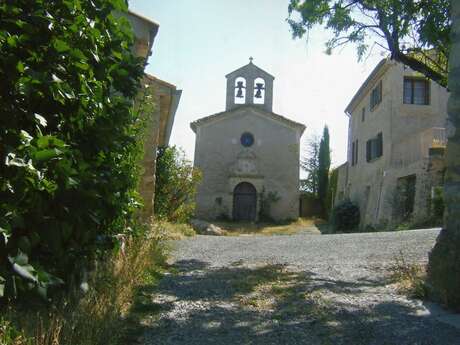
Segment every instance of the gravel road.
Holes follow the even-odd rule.
[[[216,345],[239,344],[323,344],[429,345],[433,344],[460,345],[460,330],[440,320],[441,311],[433,312],[433,308],[417,300],[411,300],[397,292],[396,286],[389,279],[389,268],[402,256],[407,263],[425,263],[440,229],[365,234],[311,235],[304,233],[288,236],[251,236],[227,237],[199,236],[174,243],[171,274],[166,275],[152,295],[152,303],[161,310],[148,321],[149,328],[144,337],[145,345],[162,344],[212,344]]]

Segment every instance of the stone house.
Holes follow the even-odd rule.
[[[219,219],[231,219],[237,221],[257,221],[264,217],[275,220],[296,219],[299,213],[299,155],[300,139],[305,129],[304,125],[272,112],[274,77],[252,63],[252,57],[250,63],[227,75],[226,111],[205,117],[191,123],[191,127],[196,135],[194,166],[202,171],[203,178],[198,188],[196,199],[196,217],[204,219],[212,220]]]
[[[406,220],[421,221],[429,216],[433,187],[443,184],[444,161],[443,155],[446,142],[447,90],[404,65],[389,59],[383,59],[372,72],[350,102],[345,111],[349,119],[348,148],[347,162],[339,167],[339,175],[335,204],[347,197],[358,203],[361,211],[361,225],[393,224]]]
[[[144,143],[143,172],[140,183],[139,191],[143,200],[144,206],[142,214],[143,219],[149,220],[153,215],[153,205],[155,186],[155,172],[157,147],[168,145],[175,116],[179,103],[182,91],[177,89],[176,86],[145,73],[142,84],[149,87],[155,106],[151,114],[148,114],[146,125],[146,135]],[[134,32],[135,38],[134,51],[137,56],[143,57],[147,61],[148,57],[152,54],[152,47],[159,28],[158,24],[129,10],[126,17],[130,22]]]

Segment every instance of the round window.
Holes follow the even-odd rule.
[[[249,147],[253,145],[254,143],[254,137],[251,133],[247,132],[246,132],[244,133],[243,133],[240,140],[242,145],[246,147]]]

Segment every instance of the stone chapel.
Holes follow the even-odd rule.
[[[237,221],[257,221],[263,218],[277,220],[297,219],[299,215],[299,171],[300,139],[305,129],[304,125],[272,112],[274,77],[255,65],[251,58],[250,63],[234,71],[227,75],[226,107],[225,111],[199,119],[190,124],[196,135],[194,166],[202,171],[203,178],[198,188],[196,199],[196,218],[209,220],[226,219]]]

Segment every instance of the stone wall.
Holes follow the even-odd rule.
[[[157,151],[158,147],[168,145],[169,138],[172,125],[180,97],[181,91],[175,89],[177,88],[173,85],[146,74],[143,79],[142,84],[148,86],[148,93],[152,98],[148,101],[152,101],[154,105],[154,110],[145,115],[146,123],[144,142],[144,155],[142,163],[143,170],[140,182],[139,191],[143,200],[144,206],[142,213],[142,218],[148,220],[153,216],[154,204],[155,180],[155,174]]]
[[[287,219],[296,219],[299,214],[299,153],[300,137],[304,128],[295,128],[267,116],[263,110],[250,106],[243,106],[228,113],[219,115],[219,119],[197,126],[196,131],[195,166],[203,172],[203,179],[198,189],[196,214],[198,218],[209,219],[215,219],[221,217],[233,218],[233,193],[235,186],[241,182],[249,182],[256,188],[258,195],[257,209],[260,210],[260,196],[263,191],[277,193],[281,199],[271,206],[271,217],[278,220]],[[249,148],[244,148],[239,141],[243,132],[251,132],[255,140],[254,145]]]
[[[429,156],[430,147],[445,145],[446,107],[448,94],[446,90],[434,82],[430,82],[430,105],[403,104],[403,85],[404,76],[421,76],[399,63],[388,60],[380,66],[362,90],[360,97],[355,97],[351,107],[350,120],[349,143],[358,141],[358,163],[352,166],[351,161],[351,151],[349,149],[347,167],[339,170],[339,177],[337,199],[343,195],[358,203],[361,210],[362,225],[393,221],[395,189],[398,179],[406,176],[415,175],[417,180],[414,217],[419,218],[426,215],[431,186],[437,178],[432,177],[435,158]],[[369,162],[366,161],[366,142],[379,133],[383,134],[383,155]],[[382,102],[371,111],[370,107],[370,96],[372,89],[382,80]]]

